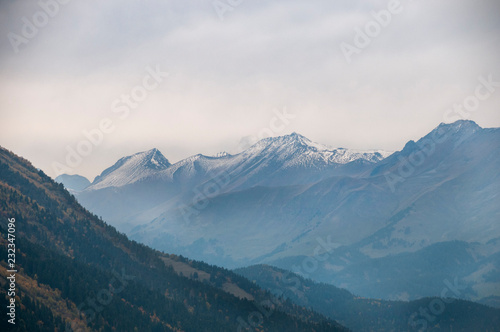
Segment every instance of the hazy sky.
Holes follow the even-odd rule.
[[[29,1],[1,0],[0,8],[0,145],[30,160],[48,174],[54,176],[53,162],[65,165],[69,148],[89,153],[69,171],[93,178],[120,157],[157,146],[172,163],[197,153],[211,155],[224,150],[235,152],[242,137],[298,132],[317,142],[346,148],[398,150],[409,140],[419,138],[447,119],[468,118],[485,127],[500,127],[500,83],[484,98],[486,87],[482,87],[482,96],[472,112],[455,113],[446,111],[475,94],[481,78],[500,82],[500,19],[500,1],[430,0],[398,1],[264,0],[162,0],[119,0],[91,1],[73,0],[61,5],[55,0]],[[83,132],[97,129],[101,124],[107,131],[94,144],[87,142]],[[389,11],[390,16],[379,14],[383,24],[376,23],[373,12]],[[291,116],[283,122],[275,117],[285,109]],[[151,77],[150,71],[169,72],[167,77]],[[340,46],[350,50],[349,62]],[[369,31],[363,41],[359,31]],[[128,102],[120,99],[132,94]]]

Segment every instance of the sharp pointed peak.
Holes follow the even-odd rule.
[[[163,155],[157,148],[152,148],[152,149],[140,152],[121,158],[112,166],[104,170],[101,174],[96,177],[92,183],[92,187],[95,189],[97,184],[101,184],[108,178],[108,183],[116,186],[126,184],[133,180],[133,176],[136,172],[140,173],[150,171],[157,171],[165,169],[171,166],[170,162]]]

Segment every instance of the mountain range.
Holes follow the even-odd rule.
[[[262,331],[349,331],[336,322],[312,311],[277,298],[241,276],[222,268],[157,251],[131,240],[82,207],[69,192],[26,160],[0,147],[0,217],[4,222],[0,223],[0,304],[4,311],[0,324],[0,331],[225,331],[240,331],[255,327]],[[15,324],[9,323],[6,317],[13,320]],[[14,309],[8,308],[13,302]],[[6,311],[15,316],[5,315]]]
[[[402,150],[391,154],[381,151],[360,151],[324,146],[295,133],[285,136],[263,139],[237,155],[221,154],[215,157],[196,155],[172,164],[156,149],[125,157],[103,172],[86,188],[74,193],[81,204],[134,239],[158,249],[183,255],[232,268],[264,263],[292,271],[315,280],[341,286],[359,295],[378,298],[408,300],[438,295],[443,287],[443,280],[458,278],[465,286],[460,297],[497,305],[500,294],[500,207],[499,203],[500,133],[499,128],[482,128],[472,121],[462,120],[449,124],[441,124],[422,138],[407,143]]]
[[[298,275],[270,266],[258,265],[232,271],[180,256],[155,250],[131,240],[80,205],[72,194],[24,159],[0,147],[0,217],[16,225],[15,240],[8,239],[7,223],[0,223],[0,305],[5,308],[11,297],[7,277],[12,277],[9,264],[15,264],[15,326],[4,319],[0,320],[0,330],[5,331],[236,331],[254,330],[263,331],[349,331],[345,326],[355,331],[420,331],[424,329],[431,331],[498,331],[500,310],[472,302],[451,299],[464,288],[454,280],[440,298],[426,298],[411,302],[389,301],[361,298],[331,285],[315,283]],[[7,260],[8,250],[14,242],[16,258],[14,263]]]

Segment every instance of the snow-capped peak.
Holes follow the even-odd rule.
[[[147,162],[146,166],[150,168],[154,168],[158,170],[161,170],[170,167],[171,165],[169,162],[158,149],[154,148],[153,149],[146,152],[146,160],[149,159],[149,162]]]
[[[95,178],[88,190],[92,190],[107,187],[117,187],[125,185],[135,181],[141,178],[165,169],[171,166],[169,162],[158,149],[154,148],[147,151],[137,153],[120,159],[112,166],[103,171],[100,175]]]
[[[266,138],[259,141],[239,154],[232,155],[225,152],[219,153],[214,156],[195,155],[184,159],[172,165],[168,161],[157,149],[142,152],[120,159],[111,167],[102,172],[86,190],[93,190],[108,187],[120,187],[153,176],[166,181],[173,181],[173,179],[189,179],[199,172],[203,174],[222,172],[231,172],[252,174],[256,175],[262,170],[277,172],[291,168],[321,170],[325,168],[329,168],[359,160],[370,163],[378,162],[386,157],[388,153],[381,151],[361,151],[342,148],[334,148],[314,142],[295,132],[288,135]]]
[[[273,137],[265,138],[256,143],[255,145],[263,147],[264,146],[271,146],[269,145],[280,146],[298,147],[311,148],[315,149],[318,151],[322,151],[331,149],[328,146],[313,142],[306,137],[295,132],[291,133],[292,134],[277,137]]]
[[[258,153],[266,153],[274,156],[275,159],[283,161],[285,167],[297,166],[301,165],[306,166],[306,165],[319,167],[331,164],[345,164],[360,159],[370,162],[376,162],[383,159],[391,153],[383,151],[368,151],[354,150],[342,148],[333,148],[329,146],[311,141],[306,137],[295,132],[291,134],[277,137],[264,138],[245,151],[241,154],[250,155]]]

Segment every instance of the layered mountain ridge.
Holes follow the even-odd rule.
[[[472,328],[493,332],[498,325],[498,310],[475,303],[444,298],[431,298],[408,302],[392,302],[360,298],[333,286],[314,283],[295,274],[267,266],[254,266],[234,272],[201,262],[153,250],[129,239],[78,204],[72,195],[27,161],[0,147],[0,216],[4,219],[15,219],[16,231],[16,296],[16,325],[9,324],[6,319],[0,321],[0,329],[7,331],[96,331],[108,330],[131,331],[231,331],[255,328],[261,331],[348,331],[346,325],[355,331],[380,330],[417,330],[427,316],[421,313],[422,307],[431,308],[432,303],[447,303],[443,314],[433,316],[425,323],[432,329],[449,329],[455,331],[468,331]],[[8,306],[7,285],[7,249],[13,244],[7,237],[6,224],[0,224],[1,281],[0,302],[2,306]],[[324,315],[305,308],[314,308]]]
[[[382,271],[369,270],[373,262],[381,259],[393,269],[401,254],[417,261],[429,253],[425,250],[439,244],[460,241],[475,260],[451,270],[469,283],[470,289],[463,297],[477,300],[490,296],[500,296],[500,281],[491,276],[500,269],[500,262],[496,258],[500,248],[492,244],[500,237],[498,193],[500,189],[499,169],[500,165],[500,130],[496,128],[483,129],[471,121],[462,120],[449,124],[442,124],[418,140],[408,142],[402,150],[389,155],[376,151],[365,152],[331,148],[311,141],[296,133],[280,137],[263,139],[237,155],[226,154],[213,157],[197,155],[125,182],[121,186],[93,184],[77,195],[78,200],[85,206],[137,240],[160,249],[231,267],[262,263],[270,264],[291,270],[314,252],[318,242],[330,238],[331,250],[328,261],[318,263],[317,271],[311,277],[317,280],[340,285],[356,293],[392,299],[439,295],[440,280],[435,277],[429,289],[407,288],[390,282]],[[387,285],[383,293],[363,294],[374,279]],[[409,265],[409,274],[418,275],[422,272],[416,268],[431,268],[420,264]],[[370,277],[352,282],[352,273]],[[115,183],[110,172],[108,183]]]
[[[263,139],[241,153],[236,155],[221,153],[211,156],[199,154],[189,157],[172,165],[156,148],[129,156],[121,158],[112,166],[103,171],[86,190],[95,190],[110,187],[119,187],[133,183],[149,176],[156,175],[160,178],[172,179],[181,173],[185,173],[189,176],[193,175],[197,167],[206,172],[237,170],[244,169],[246,165],[259,164],[262,168],[273,162],[278,162],[280,167],[285,169],[296,167],[318,169],[341,165],[360,160],[373,163],[381,160],[391,153],[383,151],[360,151],[341,148],[335,149],[316,143],[297,133],[288,135]]]
[[[9,311],[15,315],[15,324],[11,324],[5,318],[0,320],[0,331],[232,331],[245,329],[251,322],[248,315],[259,310],[270,313],[256,325],[261,331],[349,331],[335,322],[307,309],[277,299],[249,281],[225,269],[154,250],[129,239],[78,204],[73,196],[41,171],[36,169],[27,161],[0,147],[0,218],[15,224],[15,239],[12,231],[7,232],[7,223],[0,223],[0,285],[0,303],[4,308],[9,305],[16,308]],[[15,287],[9,290],[6,282],[15,275]]]

